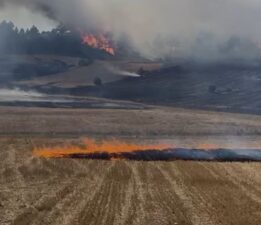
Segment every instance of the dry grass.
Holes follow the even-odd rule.
[[[213,143],[231,146],[235,145],[253,147],[260,146],[261,117],[254,116],[168,108],[158,108],[146,110],[107,110],[87,109],[83,110],[63,109],[43,109],[9,108],[0,108],[0,125],[1,129],[0,150],[0,225],[43,225],[47,224],[58,225],[101,225],[130,224],[143,225],[147,224],[156,225],[194,224],[203,225],[243,225],[247,224],[259,225],[261,220],[261,192],[259,188],[261,184],[260,163],[214,163],[192,162],[141,162],[119,161],[100,161],[69,159],[43,159],[32,157],[33,146],[64,144],[68,142],[78,143],[82,136],[119,137],[148,142],[157,139],[169,141],[179,146],[195,146],[206,143]]]
[[[150,224],[154,225],[165,224],[212,224],[259,225],[261,218],[260,210],[261,204],[261,192],[259,188],[261,184],[261,176],[259,172],[261,168],[261,164],[255,163],[214,163],[192,162],[147,162],[109,161],[99,161],[68,159],[39,159],[31,156],[32,145],[29,140],[14,138],[1,138],[0,167],[0,224],[31,225],[41,224],[64,225],[89,225],[134,224],[141,225]]]
[[[245,136],[257,136],[261,134],[261,116],[245,115],[195,110],[187,110],[183,109],[162,107],[142,110],[108,109],[66,109],[30,108],[0,107],[0,134],[3,135],[45,135],[92,136],[124,136],[136,138],[138,137],[145,138],[174,138],[178,136],[183,136],[182,139],[201,136],[207,138],[214,136],[215,138],[220,137],[226,139],[231,136],[238,137],[243,140]],[[238,141],[236,137],[234,142]]]

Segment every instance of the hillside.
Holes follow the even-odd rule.
[[[58,56],[50,56],[36,55],[34,56],[13,56],[2,60],[0,72],[1,86],[17,87],[27,90],[34,90],[45,93],[107,98],[119,100],[128,100],[151,104],[186,107],[238,112],[260,114],[261,112],[261,69],[260,65],[240,65],[239,63],[234,65],[226,64],[201,66],[188,64],[184,64],[173,66],[163,67],[160,62],[146,61],[116,60],[112,61],[106,60],[86,61],[86,65],[81,65],[81,58]],[[94,81],[98,77],[102,83],[100,86],[95,86]],[[140,78],[136,72],[140,72]]]
[[[227,67],[221,65],[217,67],[203,68],[189,68],[176,66],[150,72],[146,72],[143,77],[131,78],[127,78],[119,81],[108,83],[101,87],[92,88],[83,86],[70,90],[70,93],[78,95],[91,95],[116,99],[126,99],[154,104],[169,105],[186,107],[207,108],[218,110],[233,111],[255,113],[261,113],[261,67]]]
[[[9,55],[5,56],[1,56],[0,69],[0,76],[1,86],[6,86],[32,88],[39,88],[43,87],[50,88],[72,88],[85,85],[86,86],[94,86],[93,80],[97,77],[101,79],[103,83],[111,82],[123,79],[131,75],[131,73],[136,73],[141,67],[148,71],[152,71],[160,68],[161,64],[156,62],[138,60],[134,61],[130,60],[90,60],[78,57],[74,57],[51,55]]]

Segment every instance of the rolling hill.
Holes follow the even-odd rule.
[[[153,104],[203,108],[208,108],[218,110],[257,113],[261,113],[261,67],[256,67],[248,66],[243,67],[219,65],[219,66],[200,68],[188,68],[179,66],[175,66],[158,70],[151,72],[147,72],[141,77],[130,77],[117,81],[108,83],[100,87],[85,87],[83,86],[71,89],[70,92],[77,95],[89,95],[115,99],[125,99]]]

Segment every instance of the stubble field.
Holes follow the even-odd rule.
[[[1,136],[0,145],[0,224],[31,225],[41,224],[64,225],[87,225],[134,224],[138,225],[153,224],[212,224],[259,225],[261,220],[261,186],[260,163],[232,163],[186,162],[181,161],[169,162],[141,162],[120,160],[114,161],[85,160],[81,159],[46,159],[34,157],[32,153],[34,146],[55,145],[80,141],[84,136],[101,138],[116,137],[133,140],[151,142],[156,140],[167,141],[180,146],[203,146],[209,144],[231,146],[236,145],[254,147],[259,146],[259,136],[261,129],[261,118],[257,116],[217,113],[179,109],[162,108],[143,110],[87,110],[1,108],[0,113]]]

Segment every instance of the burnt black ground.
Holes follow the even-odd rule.
[[[192,149],[176,148],[178,149],[155,150],[135,151],[131,152],[109,153],[105,152],[95,153],[83,153],[64,155],[65,158],[100,159],[104,160],[119,159],[123,159],[141,161],[167,161],[180,160],[203,161],[207,161],[230,162],[261,162],[261,150],[253,149],[218,149],[212,150]]]

